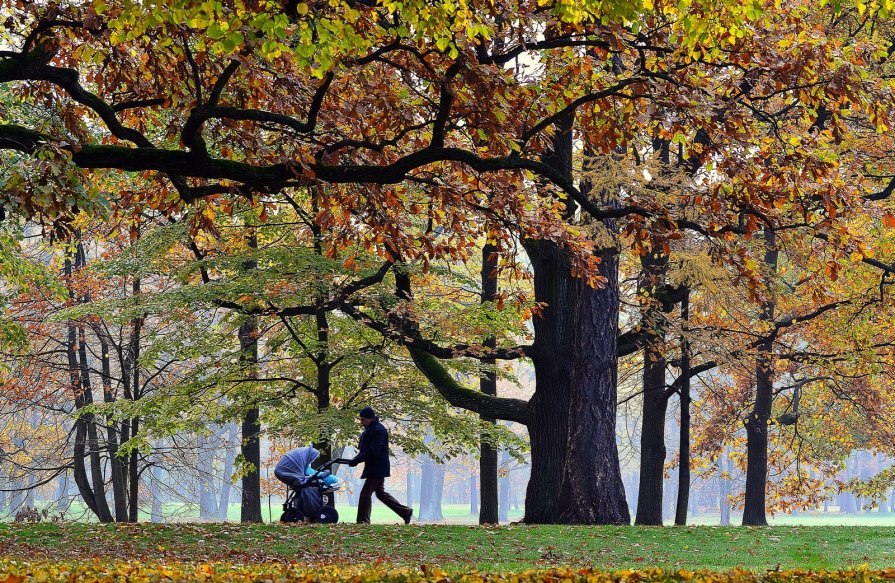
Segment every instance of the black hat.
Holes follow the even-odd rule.
[[[366,407],[361,409],[359,413],[359,417],[369,419],[375,419],[376,417],[375,411],[370,407]]]

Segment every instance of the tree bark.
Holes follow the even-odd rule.
[[[481,505],[475,504],[472,514],[478,513],[479,524],[497,524],[499,520],[499,508],[497,474],[497,450],[484,432],[480,441],[479,477],[479,495],[481,499]],[[482,249],[481,287],[482,285],[481,303],[494,302],[497,294],[497,279],[496,270],[498,266],[497,247],[487,242]],[[497,383],[496,372],[490,368],[496,366],[495,359],[484,359],[481,364],[488,369],[482,371],[480,377],[480,389],[483,394],[497,396]],[[491,348],[496,347],[496,338],[490,337],[484,340],[484,345]],[[480,416],[484,423],[495,425],[497,419],[487,416]]]
[[[610,248],[601,252],[600,275],[605,278],[604,287],[595,290],[580,278],[573,283],[577,290],[574,360],[569,404],[568,439],[565,450],[563,479],[560,495],[559,522],[573,524],[630,524],[630,517],[621,476],[616,440],[617,360],[616,351],[619,305],[618,270],[618,249]]]
[[[690,404],[691,400],[690,391],[690,353],[687,335],[687,324],[689,316],[689,298],[687,293],[682,301],[681,308],[682,331],[680,339],[680,354],[681,383],[679,391],[681,412],[681,419],[679,437],[679,473],[675,525],[686,525],[690,494]]]
[[[118,454],[120,432],[117,421],[108,416],[106,420],[107,428],[107,449],[109,454],[110,470],[113,492],[115,518],[116,522],[128,522],[128,516],[126,486],[125,464]],[[112,391],[111,364],[109,345],[103,334],[97,333],[101,351],[101,377],[103,388],[104,402],[109,404],[114,402],[115,398]]]
[[[260,475],[261,461],[260,438],[260,409],[254,405],[245,412],[242,420],[241,431],[242,438],[241,451],[244,461],[253,468],[242,477],[241,522],[262,522]],[[251,317],[240,326],[238,334],[240,345],[243,368],[247,379],[258,379],[258,326],[256,317]],[[249,249],[257,249],[257,237],[253,231],[248,238]],[[254,260],[246,261],[245,269],[253,269],[258,265]]]
[[[664,317],[660,306],[656,305],[655,298],[659,287],[664,284],[667,269],[668,257],[661,250],[654,248],[641,258],[642,273],[639,285],[639,295],[641,299],[641,325],[643,332],[642,415],[642,424],[640,446],[640,477],[635,525],[662,525],[664,466],[666,456],[665,431],[668,397],[666,393],[666,358]]]
[[[89,454],[91,482],[97,507],[97,516],[101,522],[114,522],[105,494],[105,479],[103,474],[100,453],[101,448],[94,414],[88,413],[83,415],[86,424]],[[91,405],[93,401],[91,381],[86,349],[86,337],[83,327],[78,326],[78,355],[80,363],[81,381],[81,389],[84,395],[84,405]]]
[[[74,479],[80,496],[89,510],[99,517],[99,510],[96,503],[95,495],[87,474],[86,461],[87,422],[85,417],[78,415],[74,423],[73,468]],[[70,388],[73,394],[75,410],[80,410],[86,405],[84,392],[81,386],[77,348],[77,336],[76,325],[70,321],[67,326],[66,350],[68,361],[68,367]],[[72,262],[67,256],[64,265],[65,276],[72,276]]]
[[[745,421],[747,440],[747,463],[745,501],[743,520],[743,525],[766,525],[766,489],[768,474],[768,436],[769,422],[772,411],[773,389],[773,369],[772,354],[774,338],[770,333],[757,345],[758,355],[756,365],[756,390],[754,407]],[[775,233],[767,228],[764,233],[766,249],[764,262],[767,273],[767,299],[763,301],[759,317],[760,321],[773,323],[774,319],[775,303],[773,296],[773,277],[777,270],[778,252]]]
[[[565,426],[567,437],[563,453],[563,469],[557,518],[559,522],[569,524],[630,524],[630,517],[621,476],[616,439],[618,317],[620,308],[618,280],[619,254],[617,243],[613,243],[596,251],[600,260],[598,275],[603,278],[602,287],[593,288],[582,278],[571,279],[567,270],[563,275],[567,278],[572,320],[571,335],[573,346],[570,352],[572,359],[566,399],[562,405],[567,413]],[[560,124],[557,135],[563,138],[562,147],[555,137],[555,153],[562,158],[553,165],[571,176],[571,130],[564,134]],[[617,231],[614,221],[608,220],[601,225],[614,237]],[[611,205],[618,202],[617,193],[607,192],[601,196]],[[581,185],[582,193],[590,196],[594,189],[587,178]],[[537,474],[533,464],[532,476]]]
[[[105,496],[104,479],[100,462],[98,438],[93,414],[87,413],[78,416],[76,423],[74,451],[74,466],[76,483],[85,502],[101,522],[114,522]],[[70,379],[75,397],[75,409],[79,410],[93,403],[91,382],[87,360],[84,327],[69,322],[68,326],[67,351]],[[71,277],[77,269],[83,268],[86,263],[86,256],[81,242],[76,245],[73,265],[70,257],[65,257],[64,272],[67,277]],[[80,301],[70,289],[69,294],[71,299]],[[87,458],[90,463],[90,478],[86,465]]]

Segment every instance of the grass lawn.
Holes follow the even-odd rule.
[[[47,561],[81,561],[95,559],[114,561],[226,562],[251,564],[280,561],[312,565],[373,565],[415,568],[424,565],[455,571],[472,569],[502,571],[559,566],[610,569],[661,567],[669,569],[708,569],[724,571],[737,567],[758,571],[793,568],[838,570],[866,564],[872,568],[895,567],[895,527],[780,526],[761,528],[695,526],[677,528],[637,527],[504,526],[496,528],[455,525],[335,525],[145,524],[119,526],[77,523],[19,525],[0,523],[0,557]]]
[[[199,520],[199,506],[180,503],[166,503],[164,506],[165,522],[195,522]],[[456,524],[477,524],[478,516],[470,513],[470,506],[466,504],[442,504],[443,520],[440,522]],[[402,520],[384,505],[374,500],[370,520],[375,524],[401,524]],[[262,502],[262,516],[265,522],[278,522],[282,512],[282,499],[272,499],[269,505],[266,497]],[[66,520],[94,522],[95,518],[81,502],[73,502],[65,516]],[[344,504],[337,504],[340,522],[351,523],[356,521],[357,508]],[[238,522],[240,518],[240,503],[229,503],[227,517],[229,521]],[[521,520],[524,512],[520,509],[510,509],[508,519],[512,522]],[[150,513],[142,508],[139,515],[139,521],[150,521]],[[414,505],[414,519],[419,515],[419,505]],[[895,525],[895,515],[893,515],[893,525]]]

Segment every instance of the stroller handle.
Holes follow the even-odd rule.
[[[346,459],[342,458],[337,458],[332,460],[331,460],[324,463],[320,466],[315,474],[315,476],[331,467],[332,465],[339,464],[348,464],[351,460]]]

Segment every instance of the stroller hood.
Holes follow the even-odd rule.
[[[311,477],[306,475],[306,468],[320,455],[319,451],[312,447],[307,446],[294,449],[286,453],[276,466],[274,470],[275,476],[282,482],[290,486],[302,486]]]

